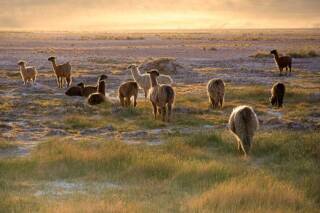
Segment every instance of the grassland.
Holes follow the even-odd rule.
[[[0,159],[0,212],[165,212],[317,212],[320,202],[320,163],[320,133],[309,130],[269,129],[262,128],[255,137],[255,142],[250,158],[244,158],[237,152],[234,139],[226,129],[220,127],[186,134],[176,131],[161,135],[162,144],[153,147],[146,143],[131,145],[120,139],[107,139],[101,136],[91,137],[84,136],[80,139],[65,138],[60,136],[49,138],[35,148],[29,156]],[[203,84],[182,87],[177,88],[179,95],[176,101],[176,109],[173,124],[169,125],[153,120],[149,102],[140,101],[137,109],[116,110],[114,105],[107,103],[101,106],[83,110],[81,114],[76,111],[68,111],[69,115],[62,120],[65,129],[71,132],[91,128],[101,128],[110,125],[120,132],[170,127],[174,129],[199,127],[212,124],[224,126],[233,107],[244,102],[253,106],[261,118],[268,115],[268,102],[269,88],[261,85],[242,86],[236,85],[228,85],[227,90],[226,103],[223,111],[210,111]],[[286,106],[282,111],[285,118],[301,120],[309,113],[314,112],[312,95],[316,89],[289,88],[286,100]],[[60,102],[55,99],[51,100],[34,101],[44,109],[49,109]],[[2,149],[10,146],[7,142],[1,144]]]
[[[0,212],[16,212],[320,212],[320,154],[319,61],[316,56],[319,52],[319,30],[218,30],[214,32],[198,33],[180,32],[112,34],[106,33],[17,33],[1,32],[0,81]],[[82,97],[66,97],[63,90],[57,88],[51,65],[46,59],[52,54],[57,54],[59,63],[69,60],[73,67],[73,83],[84,82],[92,85],[96,83],[97,75],[108,74],[107,89],[108,94],[114,102],[119,84],[132,78],[126,67],[131,63],[139,64],[156,58],[169,57],[175,58],[182,68],[172,75],[175,82],[176,97],[172,122],[168,124],[153,119],[150,103],[139,97],[137,108],[122,109],[118,103],[112,102],[90,107]],[[235,138],[227,131],[227,122],[232,109],[241,104],[251,105],[259,117],[260,129],[255,136],[250,157],[246,158],[236,150]],[[209,78],[223,78],[226,83],[225,103],[222,110],[210,110],[205,85]],[[16,63],[21,58],[38,68],[39,76],[37,86],[23,87]],[[279,76],[279,72],[269,52],[276,47],[280,53],[295,56],[292,76]],[[277,81],[285,82],[287,88],[283,108],[279,109],[269,106],[270,87]]]
[[[102,209],[119,212],[144,212],[165,211],[210,212],[214,211],[225,212],[235,211],[246,212],[315,212],[319,205],[319,158],[319,133],[302,134],[298,132],[284,131],[261,132],[257,135],[252,156],[248,159],[244,159],[236,152],[233,140],[225,130],[199,134],[185,135],[174,134],[167,138],[167,143],[159,146],[148,146],[144,145],[132,146],[119,141],[107,141],[102,139],[74,141],[54,138],[40,145],[30,156],[22,158],[0,160],[0,178],[0,207],[8,212],[50,212],[54,211],[65,212],[94,212]],[[46,188],[45,182],[60,181],[83,185],[93,182],[98,186],[108,182],[114,184],[118,187],[85,188],[80,191],[75,190],[71,197],[66,194],[58,196],[51,191],[58,190],[53,188]]]

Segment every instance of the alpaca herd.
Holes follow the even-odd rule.
[[[133,107],[137,106],[138,89],[141,88],[144,92],[145,99],[148,97],[152,105],[154,118],[156,120],[159,113],[163,122],[170,122],[173,107],[176,94],[172,86],[173,82],[172,78],[168,75],[161,75],[158,70],[153,69],[142,74],[137,65],[133,64],[128,67],[131,72],[134,81],[128,81],[121,84],[118,89],[118,97],[122,107],[131,107],[131,99],[133,96]],[[47,59],[52,63],[53,70],[56,76],[58,87],[63,89],[65,82],[68,89],[66,90],[65,95],[70,96],[79,96],[86,97],[88,104],[93,105],[101,104],[107,100],[105,93],[105,83],[108,78],[107,74],[98,76],[97,84],[92,86],[85,85],[82,81],[75,86],[70,87],[72,80],[71,65],[69,62],[62,64],[56,64],[56,57],[51,57]],[[259,126],[259,122],[257,116],[252,107],[243,105],[233,109],[228,122],[229,129],[236,138],[238,146],[238,150],[242,151],[245,155],[249,154],[250,149],[253,141],[253,137]],[[211,79],[207,84],[207,93],[210,106],[214,109],[218,108],[223,109],[225,90],[225,82],[221,79]],[[285,84],[277,82],[272,87],[271,92],[270,103],[274,106],[281,108],[283,105],[283,100],[285,93]],[[29,82],[35,83],[37,75],[37,71],[35,67],[27,67],[25,61],[19,61],[20,71],[22,79],[25,85]],[[283,68],[290,69],[291,74],[291,65],[292,61],[290,57],[284,56],[279,58],[278,51],[271,51],[279,68],[281,76]]]

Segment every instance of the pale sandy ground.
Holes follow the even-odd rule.
[[[302,75],[306,87],[318,87],[320,92],[320,85],[316,83],[309,83],[304,74],[310,74],[310,80],[320,76],[320,58],[294,59],[293,75],[289,77],[279,77],[277,69],[272,58],[256,59],[250,56],[260,52],[268,53],[275,48],[282,52],[304,49],[320,50],[320,30],[303,30],[275,31],[269,30],[267,31],[220,31],[208,33],[184,33],[180,34],[166,33],[133,34],[129,36],[143,36],[144,40],[103,40],[95,39],[97,34],[57,33],[12,33],[4,32],[0,33],[0,94],[2,101],[7,100],[13,106],[10,112],[0,112],[0,133],[3,138],[21,142],[21,147],[10,151],[0,151],[0,156],[19,155],[28,153],[28,149],[47,137],[63,135],[74,137],[72,134],[56,127],[48,126],[47,122],[53,119],[59,120],[65,111],[81,109],[85,103],[82,98],[71,98],[63,96],[65,91],[57,88],[51,66],[47,59],[50,55],[58,55],[58,62],[70,61],[73,67],[74,79],[73,83],[84,81],[89,84],[94,84],[98,75],[104,73],[108,75],[107,92],[111,97],[115,97],[117,87],[121,82],[131,78],[130,72],[125,68],[132,63],[141,63],[149,58],[172,57],[185,68],[177,74],[172,76],[178,86],[185,84],[205,83],[212,77],[222,77],[227,83],[248,85],[255,84],[272,85],[273,82],[280,80],[293,86],[298,83]],[[40,72],[36,86],[26,87],[21,84],[21,79],[18,73],[17,60],[26,60],[28,64],[36,66]],[[35,98],[62,101],[63,105],[43,110],[32,103]],[[91,130],[95,135],[116,134],[107,128],[99,130]],[[145,131],[132,133],[136,136],[147,134],[156,135],[158,130],[154,132],[146,133]],[[123,139],[134,138],[129,132],[121,134]],[[81,135],[90,136],[90,130],[85,130]],[[210,50],[213,46],[217,50]],[[160,142],[155,139],[154,144]],[[135,144],[135,141],[127,140]],[[273,117],[282,116],[277,114]]]

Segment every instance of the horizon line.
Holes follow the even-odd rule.
[[[208,32],[216,30],[319,30],[320,28],[320,27],[307,27],[301,28],[279,27],[275,27],[273,28],[204,28],[186,29],[180,28],[182,29],[120,29],[98,30],[63,30],[65,29],[59,30],[51,30],[29,29],[0,29],[0,33],[8,32],[17,33],[27,32],[34,33],[41,33],[39,32],[48,33],[82,33],[106,33],[121,32],[125,33],[126,32],[136,33],[149,32],[171,32],[176,31],[180,32],[187,31],[193,32],[191,31],[199,31]]]

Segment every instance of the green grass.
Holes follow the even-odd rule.
[[[189,135],[174,134],[169,137],[167,143],[159,146],[140,145],[134,146],[125,144],[119,141],[107,141],[103,139],[85,139],[81,141],[72,141],[55,138],[42,144],[28,157],[13,159],[0,159],[0,209],[8,211],[16,211],[49,212],[58,209],[62,212],[76,212],[80,207],[89,211],[103,209],[107,206],[113,207],[117,206],[124,211],[130,209],[134,212],[166,211],[209,212],[227,212],[237,210],[245,212],[252,212],[256,211],[265,212],[271,211],[290,212],[315,212],[320,203],[319,170],[320,151],[319,133],[312,133],[304,134],[287,131],[261,132],[255,137],[255,142],[250,159],[244,159],[236,150],[234,138],[226,131],[218,131],[207,133],[200,133]],[[94,194],[89,193],[75,194],[64,199],[58,196],[54,198],[34,195],[36,186],[45,181],[55,181],[64,180],[76,182],[83,181],[94,181],[98,182],[111,181],[120,185],[120,189],[105,189]]]

